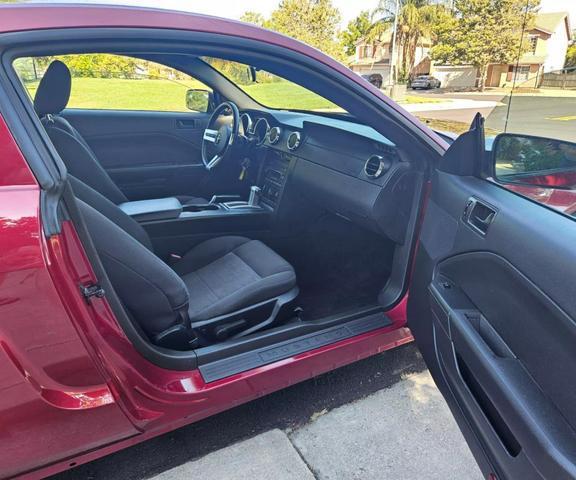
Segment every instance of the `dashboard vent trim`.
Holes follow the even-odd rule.
[[[276,126],[270,129],[268,135],[269,143],[273,145],[277,144],[280,140],[281,136],[281,128]]]
[[[364,166],[364,171],[367,176],[371,178],[379,178],[384,172],[386,168],[386,164],[382,156],[376,155],[372,155],[366,162]]]
[[[287,146],[288,150],[293,151],[295,150],[300,146],[301,142],[301,136],[300,132],[292,132],[289,136],[287,142]]]

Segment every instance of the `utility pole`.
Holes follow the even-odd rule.
[[[390,64],[390,70],[389,81],[391,86],[395,85],[396,77],[396,46],[397,32],[398,22],[399,4],[399,0],[396,0],[395,9],[394,25],[393,29],[392,46],[392,50]]]

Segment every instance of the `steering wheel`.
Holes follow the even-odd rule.
[[[239,134],[240,117],[238,108],[233,102],[224,102],[215,109],[209,120],[203,135],[202,148],[202,158],[205,168],[210,171],[218,165],[222,160],[228,156]]]

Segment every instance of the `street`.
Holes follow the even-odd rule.
[[[545,95],[537,95],[515,94],[511,97],[503,93],[452,93],[435,90],[411,92],[409,94],[424,98],[450,100],[460,100],[484,102],[495,102],[497,106],[488,108],[478,108],[442,109],[442,104],[430,104],[431,110],[417,110],[417,117],[470,123],[478,111],[486,118],[486,130],[494,132],[503,132],[506,128],[506,132],[522,133],[571,141],[576,141],[576,118],[573,114],[576,110],[576,93],[571,96],[569,91],[559,92],[558,96],[553,96],[553,92],[549,92]]]

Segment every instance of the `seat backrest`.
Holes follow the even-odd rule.
[[[59,115],[66,107],[70,97],[71,85],[71,75],[69,69],[63,62],[55,60],[49,66],[40,82],[34,100],[34,107],[55,147],[67,168],[69,173],[103,195],[116,205],[128,201],[126,197],[113,181],[100,163],[92,150],[80,133],[63,117]]]
[[[151,240],[147,233],[141,225],[117,206],[101,194],[81,181],[69,174],[68,179],[72,187],[75,196],[102,214],[131,236],[149,250],[153,253],[153,248]]]
[[[186,286],[180,277],[148,248],[119,225],[118,220],[112,221],[87,203],[78,198],[78,204],[87,228],[107,274],[118,296],[133,318],[152,339],[156,336],[175,326],[184,324],[183,319],[187,319],[189,296]],[[118,207],[111,205],[119,211],[116,216],[121,217],[122,212]]]

